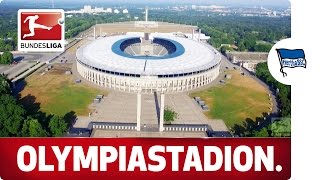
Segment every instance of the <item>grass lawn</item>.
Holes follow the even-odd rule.
[[[238,70],[230,70],[226,73],[232,75],[232,80],[226,80],[226,84],[218,87],[214,87],[210,89],[203,91],[190,94],[192,97],[199,96],[207,103],[211,110],[205,114],[212,119],[223,119],[228,127],[233,127],[235,124],[242,125],[244,121],[248,118],[254,120],[258,117],[262,117],[262,113],[266,112],[270,112],[271,105],[269,103],[268,91],[261,85],[251,78],[246,76],[242,76]]]
[[[86,115],[91,111],[88,107],[96,96],[98,94],[102,94],[106,95],[106,91],[98,90],[89,86],[82,84],[75,84],[72,78],[72,76],[64,75],[64,71],[50,70],[53,72],[50,72],[41,76],[41,75],[37,73],[33,75],[26,79],[27,85],[21,93],[21,97],[22,99],[27,96],[34,96],[36,103],[40,103],[40,110],[48,114],[53,114],[63,116],[67,113],[73,111],[78,115]]]

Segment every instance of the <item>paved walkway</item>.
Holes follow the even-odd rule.
[[[208,118],[203,114],[202,109],[198,106],[196,102],[184,93],[183,94],[167,95],[166,94],[165,104],[173,109],[180,114],[179,115],[178,119],[173,123],[178,124],[207,124]]]
[[[86,128],[90,122],[103,122],[126,123],[136,123],[136,95],[134,94],[124,93],[115,91],[111,91],[99,104],[91,105],[94,113],[91,117],[78,117],[78,119],[74,126],[78,128]],[[180,94],[171,94],[165,96],[165,105],[170,107],[176,111],[179,115],[178,119],[174,121],[174,124],[210,124],[215,131],[229,131],[222,120],[209,120],[203,113],[201,109],[194,100],[189,97],[185,92]],[[158,126],[158,118],[156,104],[156,100],[155,95],[149,95],[142,94],[142,108],[141,125],[154,126]],[[157,98],[160,99],[159,95]]]
[[[151,137],[175,138],[178,137],[196,138],[203,137],[207,137],[206,133],[202,132],[147,132],[127,131],[115,131],[109,130],[111,131],[101,130],[94,130],[91,135],[91,137],[96,137],[94,138],[101,137],[144,137],[142,138]]]

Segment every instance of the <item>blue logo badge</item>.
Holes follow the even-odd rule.
[[[289,50],[291,49],[286,49],[280,48],[282,49],[276,49],[278,55],[281,68],[280,71],[283,75],[283,77],[286,77],[288,73],[284,72],[283,68],[290,68],[301,67],[306,68],[306,64],[307,64],[305,57],[305,54],[303,49],[295,49]]]

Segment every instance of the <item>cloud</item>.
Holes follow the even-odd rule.
[[[2,1],[4,0],[0,0],[0,4]]]

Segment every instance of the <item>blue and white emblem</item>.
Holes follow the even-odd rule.
[[[280,71],[283,75],[283,77],[287,77],[287,73],[285,71],[284,73],[284,68],[292,68],[301,67],[306,68],[307,63],[305,58],[305,54],[303,49],[286,49],[282,48],[280,49],[276,49],[278,55],[281,68]]]

